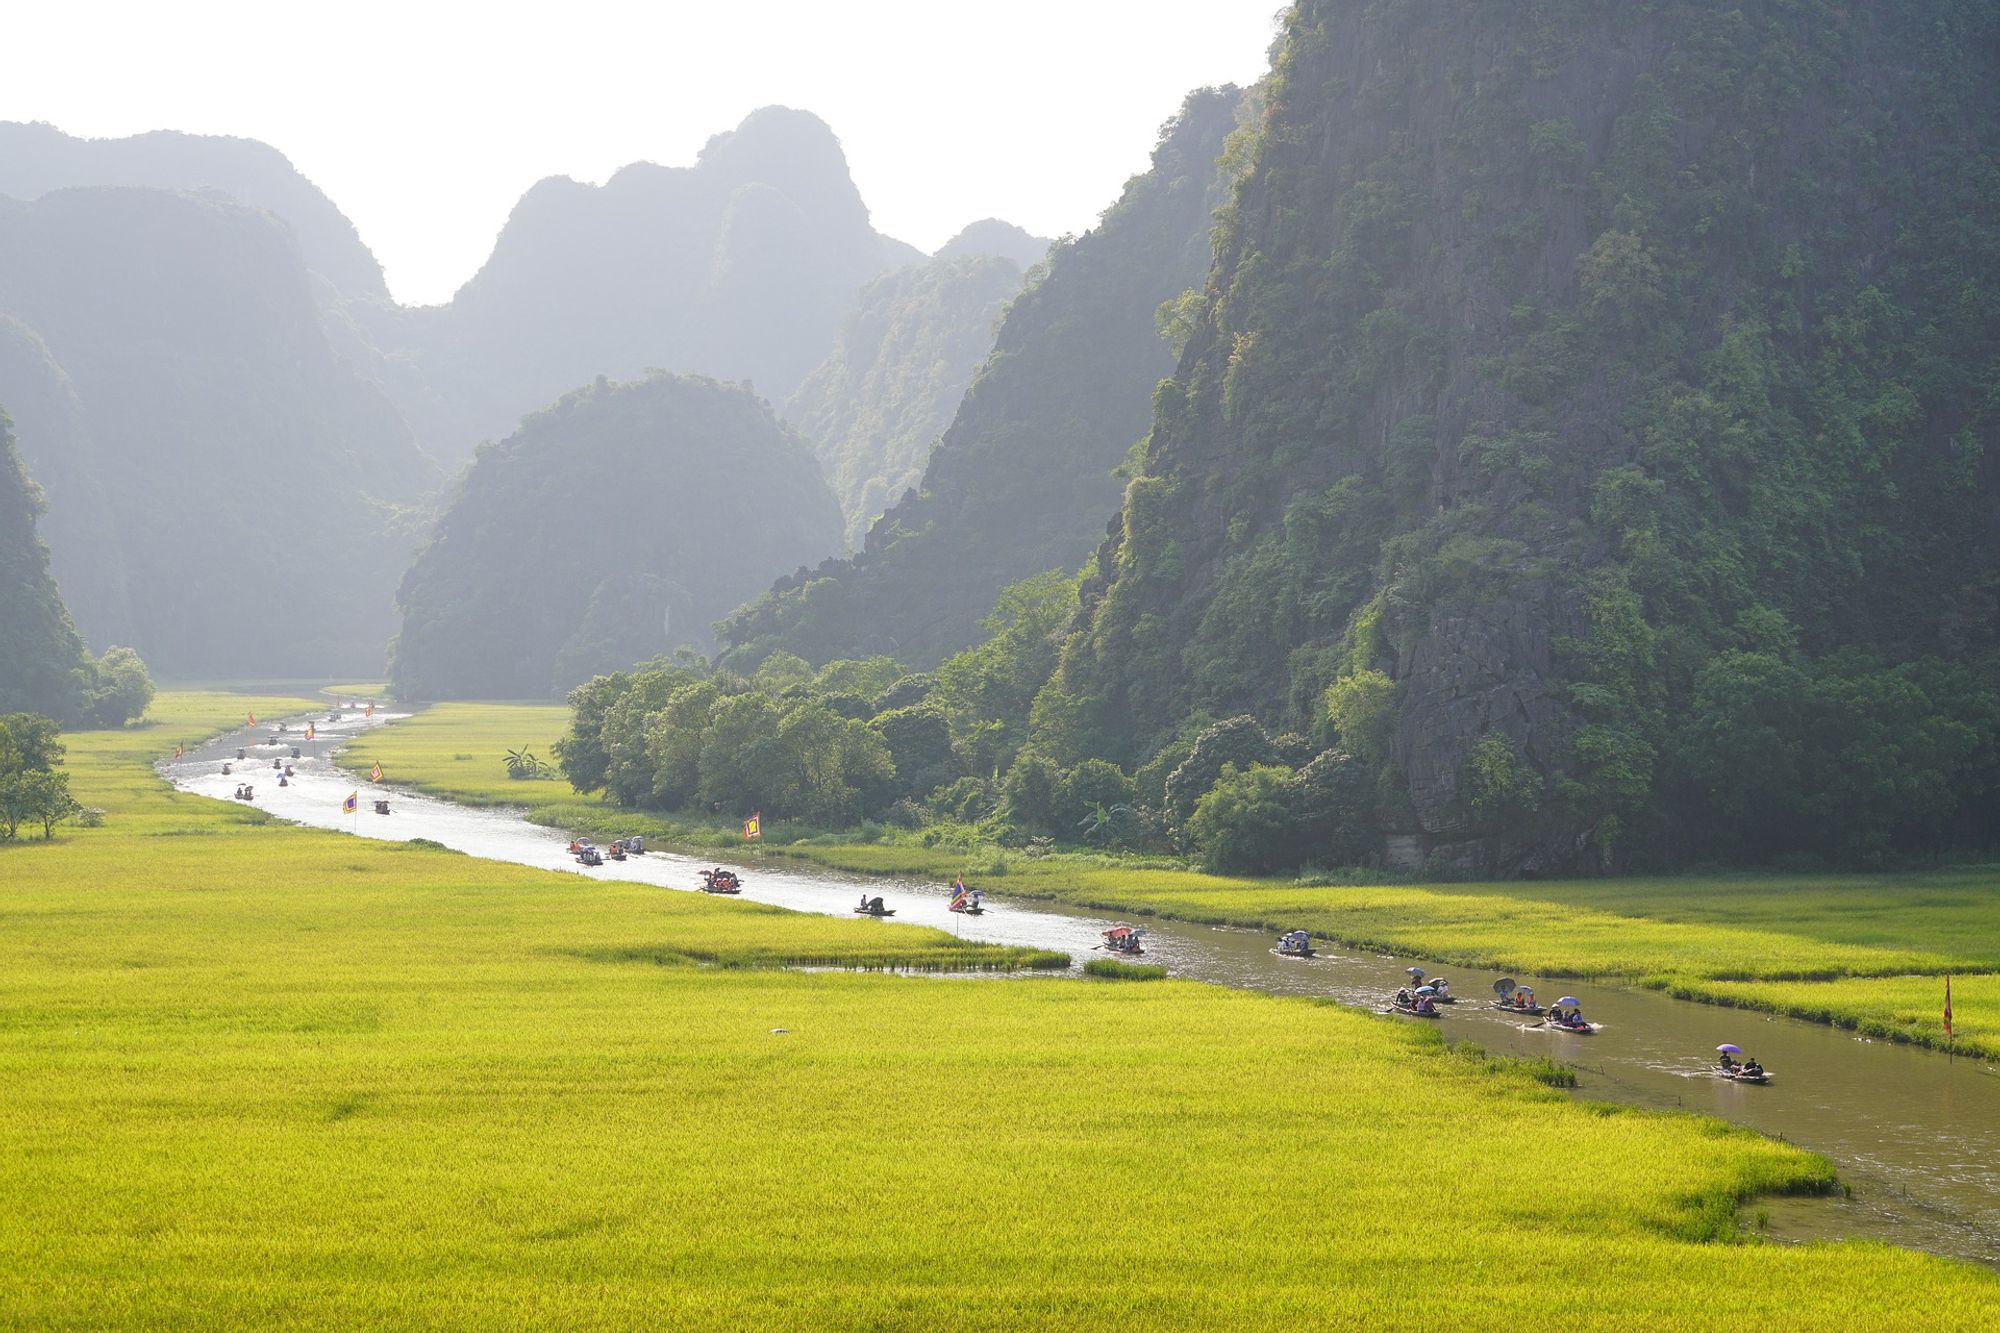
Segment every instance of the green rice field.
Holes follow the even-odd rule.
[[[372,1327],[1370,1328],[1437,1319],[1562,1329],[1734,1328],[1754,1319],[1819,1330],[1872,1322],[1974,1330],[2000,1322],[2000,1276],[1880,1244],[1781,1246],[1743,1233],[1738,1203],[1760,1193],[1824,1190],[1832,1176],[1824,1159],[1709,1119],[1573,1104],[1517,1067],[1351,1009],[1175,981],[996,980],[727,966],[798,952],[857,965],[943,945],[938,931],[806,916],[262,822],[254,811],[171,792],[144,768],[180,732],[214,732],[236,716],[236,700],[171,696],[148,729],[70,738],[77,781],[107,807],[105,826],[0,850],[0,1324],[11,1328]]]
[[[1304,927],[1325,939],[1452,963],[1557,977],[1622,978],[1691,998],[1740,1005],[1858,1028],[1872,1035],[1942,1047],[1943,974],[1955,974],[1957,1051],[2000,1059],[2000,979],[2000,866],[1884,875],[1741,875],[1528,882],[1305,886],[1285,880],[1230,878],[1106,857],[1027,857],[1002,851],[819,839],[787,846],[783,825],[775,825],[763,854],[796,856],[851,872],[949,879],[964,871],[997,891],[1106,910],[1277,929]],[[427,790],[471,802],[531,804],[539,822],[591,831],[641,826],[711,848],[741,846],[732,829],[675,827],[608,812],[557,782],[509,782],[499,761],[505,749],[528,745],[544,756],[568,720],[560,705],[446,704],[368,736],[349,764],[374,760]]]

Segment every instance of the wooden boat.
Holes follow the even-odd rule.
[[[1309,946],[1302,949],[1293,950],[1280,947],[1273,947],[1268,951],[1279,958],[1308,959],[1316,956],[1316,951]]]
[[[594,867],[603,865],[604,857],[593,847],[587,846],[576,854],[576,859],[581,865]]]
[[[858,906],[852,910],[856,913],[878,917],[890,917],[896,915],[896,910],[870,904],[866,906]]]
[[[622,847],[614,843],[611,847],[608,853],[609,860],[617,861],[623,861],[627,859],[627,854]]]
[[[1546,1012],[1545,1007],[1538,1004],[1532,1004],[1521,1006],[1505,1002],[1495,1002],[1492,1007],[1503,1012],[1518,1014],[1526,1016],[1541,1016]]]
[[[984,907],[968,904],[958,906],[949,906],[948,910],[955,913],[970,915],[984,915]]]
[[[702,891],[721,894],[735,894],[741,892],[742,885],[739,877],[733,872],[721,869],[700,871],[700,876],[703,881]]]
[[[1549,1030],[1559,1031],[1581,1035],[1594,1035],[1598,1030],[1597,1025],[1587,1022],[1580,1024],[1574,1024],[1564,1021],[1555,1021],[1545,1016],[1543,1022],[1540,1026]]]
[[[1770,1074],[1760,1068],[1755,1074],[1743,1073],[1741,1065],[1730,1068],[1724,1068],[1717,1071],[1722,1078],[1736,1083],[1766,1084],[1770,1082]]]
[[[1143,929],[1120,925],[1101,932],[1102,947],[1112,952],[1130,955],[1140,955],[1146,952],[1142,943]]]
[[[1434,1008],[1428,1013],[1400,999],[1389,1000],[1389,1007],[1381,1012],[1388,1014],[1400,1014],[1407,1018],[1441,1018],[1445,1017]]]

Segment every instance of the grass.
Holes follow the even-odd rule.
[[[1341,1007],[1178,982],[1128,986],[758,970],[712,965],[760,948],[864,962],[894,936],[913,954],[942,932],[806,916],[256,821],[237,806],[167,792],[144,769],[176,727],[219,727],[236,702],[172,696],[148,731],[71,738],[77,782],[111,801],[107,825],[0,852],[0,1325],[11,1327],[1083,1327],[1368,1327],[1435,1318],[1583,1329],[1739,1327],[1752,1319],[1827,1330],[1885,1317],[1933,1328],[1988,1328],[2000,1320],[2000,1277],[1879,1245],[1783,1247],[1738,1237],[1737,1205],[1755,1194],[1830,1188],[1825,1160],[1712,1120],[1571,1104],[1525,1069]],[[1417,1212],[1448,1201],[1449,1221],[1425,1225]]]
[[[1089,975],[1107,979],[1145,981],[1166,979],[1167,973],[1164,966],[1153,964],[1133,964],[1114,959],[1099,958],[1086,961],[1082,970]]]
[[[1307,928],[1320,938],[1449,963],[1552,977],[1618,978],[1699,1000],[1756,1007],[1942,1048],[1942,974],[1966,976],[1956,1023],[1959,1052],[2000,1059],[2000,1005],[1984,999],[2000,982],[2000,867],[1884,875],[1734,875],[1510,883],[1306,885],[1287,880],[1211,876],[1162,860],[1067,854],[1037,857],[991,847],[966,848],[820,834],[773,824],[761,851],[856,873],[950,879],[960,873],[1004,884],[1006,893],[1110,911],[1273,929]],[[416,786],[464,801],[528,805],[536,822],[598,835],[639,831],[692,849],[746,851],[732,823],[680,820],[621,811],[578,796],[560,782],[508,782],[500,759],[525,743],[542,755],[567,723],[561,705],[448,704],[370,735],[348,764],[376,758]]]

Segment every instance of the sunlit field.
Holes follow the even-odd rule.
[[[366,731],[340,753],[339,762],[347,770],[364,775],[379,761],[386,781],[474,805],[536,805],[575,798],[568,783],[557,778],[510,779],[504,762],[508,751],[527,751],[554,767],[553,744],[567,726],[568,710],[560,704],[438,704],[390,726]]]
[[[106,825],[0,851],[0,1272],[0,1322],[12,1327],[304,1326],[1209,1327],[1367,1326],[1442,1319],[1570,1328],[1851,1327],[1859,1311],[1938,1328],[1987,1328],[2000,1318],[2000,1280],[1986,1271],[1876,1245],[1784,1247],[1740,1237],[1736,1205],[1751,1193],[1824,1187],[1824,1160],[1713,1121],[1573,1105],[1527,1076],[1350,1009],[1171,981],[985,980],[716,967],[792,951],[863,962],[897,939],[912,957],[950,942],[938,932],[807,916],[266,823],[234,805],[169,794],[143,768],[161,738],[226,725],[236,702],[168,698],[149,731],[71,738],[76,779],[107,804]]]
[[[1053,898],[1081,906],[1276,929],[1303,927],[1326,939],[1442,961],[1542,975],[1624,978],[1683,994],[1860,1027],[1880,1036],[1942,1046],[1942,974],[1971,975],[1955,1024],[1960,1051],[2000,1058],[2000,1006],[1979,999],[2000,984],[2000,872],[1991,867],[1896,875],[1748,875],[1496,883],[1305,887],[1289,881],[1231,878],[1094,856],[1029,857],[1005,852],[824,839],[788,846],[786,826],[774,823],[765,854],[800,857],[846,871],[949,879],[963,871],[1007,894]],[[616,815],[559,782],[509,782],[502,763],[505,750],[530,742],[543,755],[567,722],[566,710],[556,705],[445,704],[371,734],[346,762],[364,767],[376,757],[410,784],[460,799],[533,804],[537,821],[596,833],[640,827],[707,847],[742,848],[732,829]],[[1880,979],[1867,984],[1828,984],[1848,978]]]

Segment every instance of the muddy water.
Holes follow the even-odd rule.
[[[1177,976],[1275,993],[1320,996],[1378,1009],[1412,965],[1449,976],[1458,999],[1438,1022],[1445,1035],[1504,1053],[1554,1055],[1579,1070],[1582,1097],[1713,1114],[1828,1155],[1853,1193],[1843,1200],[1777,1200],[1758,1204],[1751,1216],[1780,1238],[1867,1236],[2000,1266],[2000,1078],[1993,1067],[1791,1020],[1676,1001],[1657,993],[1521,976],[1545,1001],[1575,994],[1600,1032],[1586,1037],[1545,1029],[1487,1005],[1492,973],[1332,948],[1307,961],[1275,957],[1265,933],[1150,921],[1147,958]],[[339,722],[319,721],[316,747],[300,740],[301,719],[274,744],[269,732],[231,734],[162,769],[182,789],[227,800],[240,780],[255,784],[256,805],[283,819],[391,841],[425,837],[475,856],[691,892],[706,861],[658,851],[586,871],[566,853],[567,835],[527,823],[516,811],[471,808],[361,783],[360,811],[350,816],[339,808],[357,780],[332,768],[329,755],[352,732],[402,715],[350,716]],[[970,938],[1066,951],[1080,961],[1089,957],[1109,919],[1044,903],[1008,900],[1004,878],[985,882],[987,914],[974,918],[949,913],[944,886],[873,879],[865,887],[897,910],[896,922],[935,926]],[[748,899],[811,912],[846,915],[860,899],[863,881],[821,870],[761,862],[739,866]],[[1713,1075],[1713,1047],[1735,1041],[1772,1073],[1767,1086],[1734,1085]],[[289,786],[279,789],[271,763],[297,745],[305,750]],[[241,745],[248,756],[229,777],[219,771]],[[377,794],[390,798],[391,815],[371,812]]]

